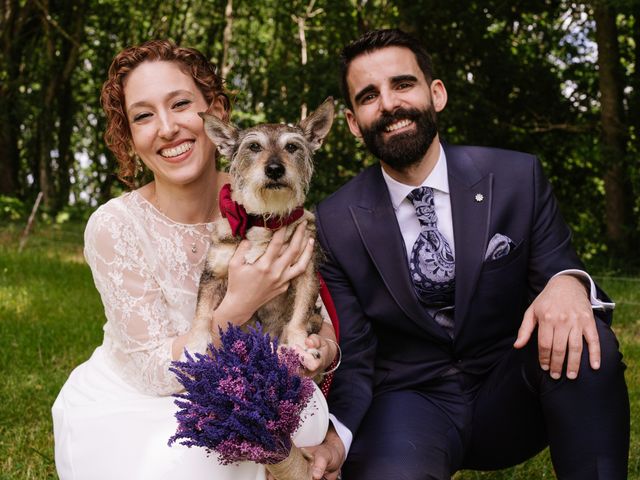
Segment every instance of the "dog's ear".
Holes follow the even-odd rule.
[[[198,115],[203,119],[205,131],[207,135],[215,144],[221,154],[230,159],[234,151],[238,138],[238,129],[231,124],[224,122],[217,117],[203,112],[199,112]]]
[[[332,97],[328,97],[317,109],[299,123],[300,128],[302,129],[307,140],[310,144],[313,151],[317,150],[322,144],[332,125],[334,117],[334,102]]]

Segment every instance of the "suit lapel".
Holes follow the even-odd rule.
[[[365,184],[360,201],[354,205],[350,206],[351,214],[366,249],[387,288],[402,311],[422,328],[430,331],[432,335],[448,340],[446,333],[435,321],[431,321],[415,295],[409,272],[405,246],[387,188],[381,173],[379,164],[369,170],[369,179]]]
[[[472,161],[463,148],[455,148],[445,147],[447,162],[455,246],[456,276],[455,307],[455,334],[457,338],[467,313],[479,276],[484,259],[485,248],[488,243],[488,235],[491,216],[493,174],[482,176],[478,171]]]

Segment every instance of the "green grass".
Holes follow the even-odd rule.
[[[0,387],[0,479],[36,479],[57,478],[53,460],[53,442],[50,408],[60,388],[74,366],[86,359],[101,340],[104,319],[101,304],[88,269],[81,258],[82,230],[78,225],[65,228],[44,227],[35,232],[21,253],[16,252],[20,233],[10,228],[0,230],[0,370],[4,373]]]
[[[9,479],[23,480],[56,478],[53,456],[53,442],[50,408],[60,388],[73,368],[88,357],[101,340],[104,320],[102,307],[88,268],[82,258],[82,225],[71,224],[63,227],[38,225],[21,254],[17,250],[20,234],[18,227],[0,226],[0,369],[4,378],[0,385],[0,480]],[[599,284],[618,302],[614,325],[628,367],[626,377],[630,392],[632,414],[629,480],[640,480],[640,375],[636,366],[640,357],[640,278],[598,277]],[[496,472],[459,472],[454,478],[458,480],[528,480],[554,477],[547,450],[518,467]]]

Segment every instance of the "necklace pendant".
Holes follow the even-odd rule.
[[[197,251],[196,243],[194,241],[191,245],[191,250],[193,254],[194,252],[194,255]]]

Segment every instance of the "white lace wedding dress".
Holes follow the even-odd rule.
[[[176,432],[174,394],[180,390],[180,385],[169,370],[173,339],[188,332],[195,310],[197,287],[208,247],[211,224],[184,225],[176,223],[166,217],[135,191],[107,202],[90,217],[85,233],[85,255],[104,305],[106,317],[103,344],[96,349],[90,359],[76,368],[63,387],[52,408],[54,428],[56,469],[61,480],[158,480],[183,478],[189,480],[259,480],[265,478],[264,468],[250,461],[236,466],[220,466],[215,456],[207,456],[204,449],[179,445],[167,446],[168,439]],[[298,446],[318,445],[323,440],[328,424],[328,408],[322,393],[317,389],[304,414],[305,421],[293,439]],[[190,351],[204,351],[210,338],[189,338],[187,346]]]

